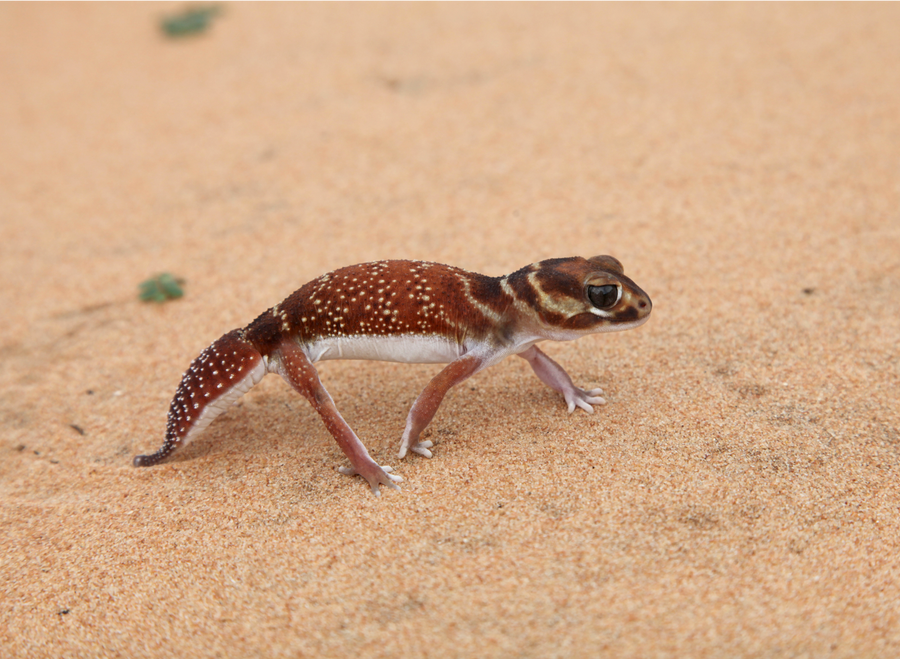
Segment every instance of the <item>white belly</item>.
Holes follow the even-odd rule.
[[[465,353],[466,349],[454,342],[442,338],[408,335],[404,336],[384,337],[355,336],[351,337],[335,337],[319,340],[304,347],[305,351],[311,362],[339,359],[373,360],[409,363],[448,363],[457,359]]]

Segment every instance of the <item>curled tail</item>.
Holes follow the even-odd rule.
[[[149,455],[137,455],[132,464],[137,467],[152,466],[162,461],[178,447],[187,443],[203,431],[211,422],[264,377],[267,372],[266,362],[258,350],[244,338],[244,330],[233,330],[215,341],[196,358],[185,373],[170,405],[165,443],[157,452]]]

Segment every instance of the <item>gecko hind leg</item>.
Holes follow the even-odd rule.
[[[347,475],[360,475],[368,482],[374,495],[380,496],[380,485],[400,490],[396,483],[402,481],[401,477],[392,473],[392,467],[378,465],[370,456],[366,448],[338,411],[330,395],[322,384],[314,366],[298,345],[292,341],[286,340],[279,346],[278,353],[280,357],[277,369],[282,376],[295,390],[306,398],[317,412],[345,455],[350,460],[351,466],[339,468],[340,473]]]

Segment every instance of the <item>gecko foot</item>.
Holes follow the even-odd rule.
[[[429,458],[433,457],[433,454],[429,449],[434,446],[433,442],[427,440],[410,444],[407,449],[405,437],[401,442],[401,448],[398,454],[398,458],[404,458],[409,450],[410,451],[428,459]]]
[[[599,395],[603,393],[602,389],[597,388],[589,390],[585,390],[574,386],[569,390],[564,392],[565,399],[568,406],[568,412],[571,413],[578,407],[589,413],[593,413],[593,405],[602,405],[607,402]]]
[[[342,474],[348,476],[360,475],[366,479],[370,486],[374,495],[381,496],[379,485],[384,485],[396,490],[401,490],[396,484],[404,479],[400,476],[392,473],[392,467],[386,465],[382,466],[373,463],[369,474],[362,474],[353,467],[338,467],[338,471]]]

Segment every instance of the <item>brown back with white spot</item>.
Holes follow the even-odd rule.
[[[503,296],[498,280],[450,266],[418,261],[383,261],[345,267],[320,277],[305,285],[272,310],[290,330],[295,332],[301,343],[327,337],[357,336],[440,335],[461,343],[467,338],[483,339],[490,334],[503,309]]]

